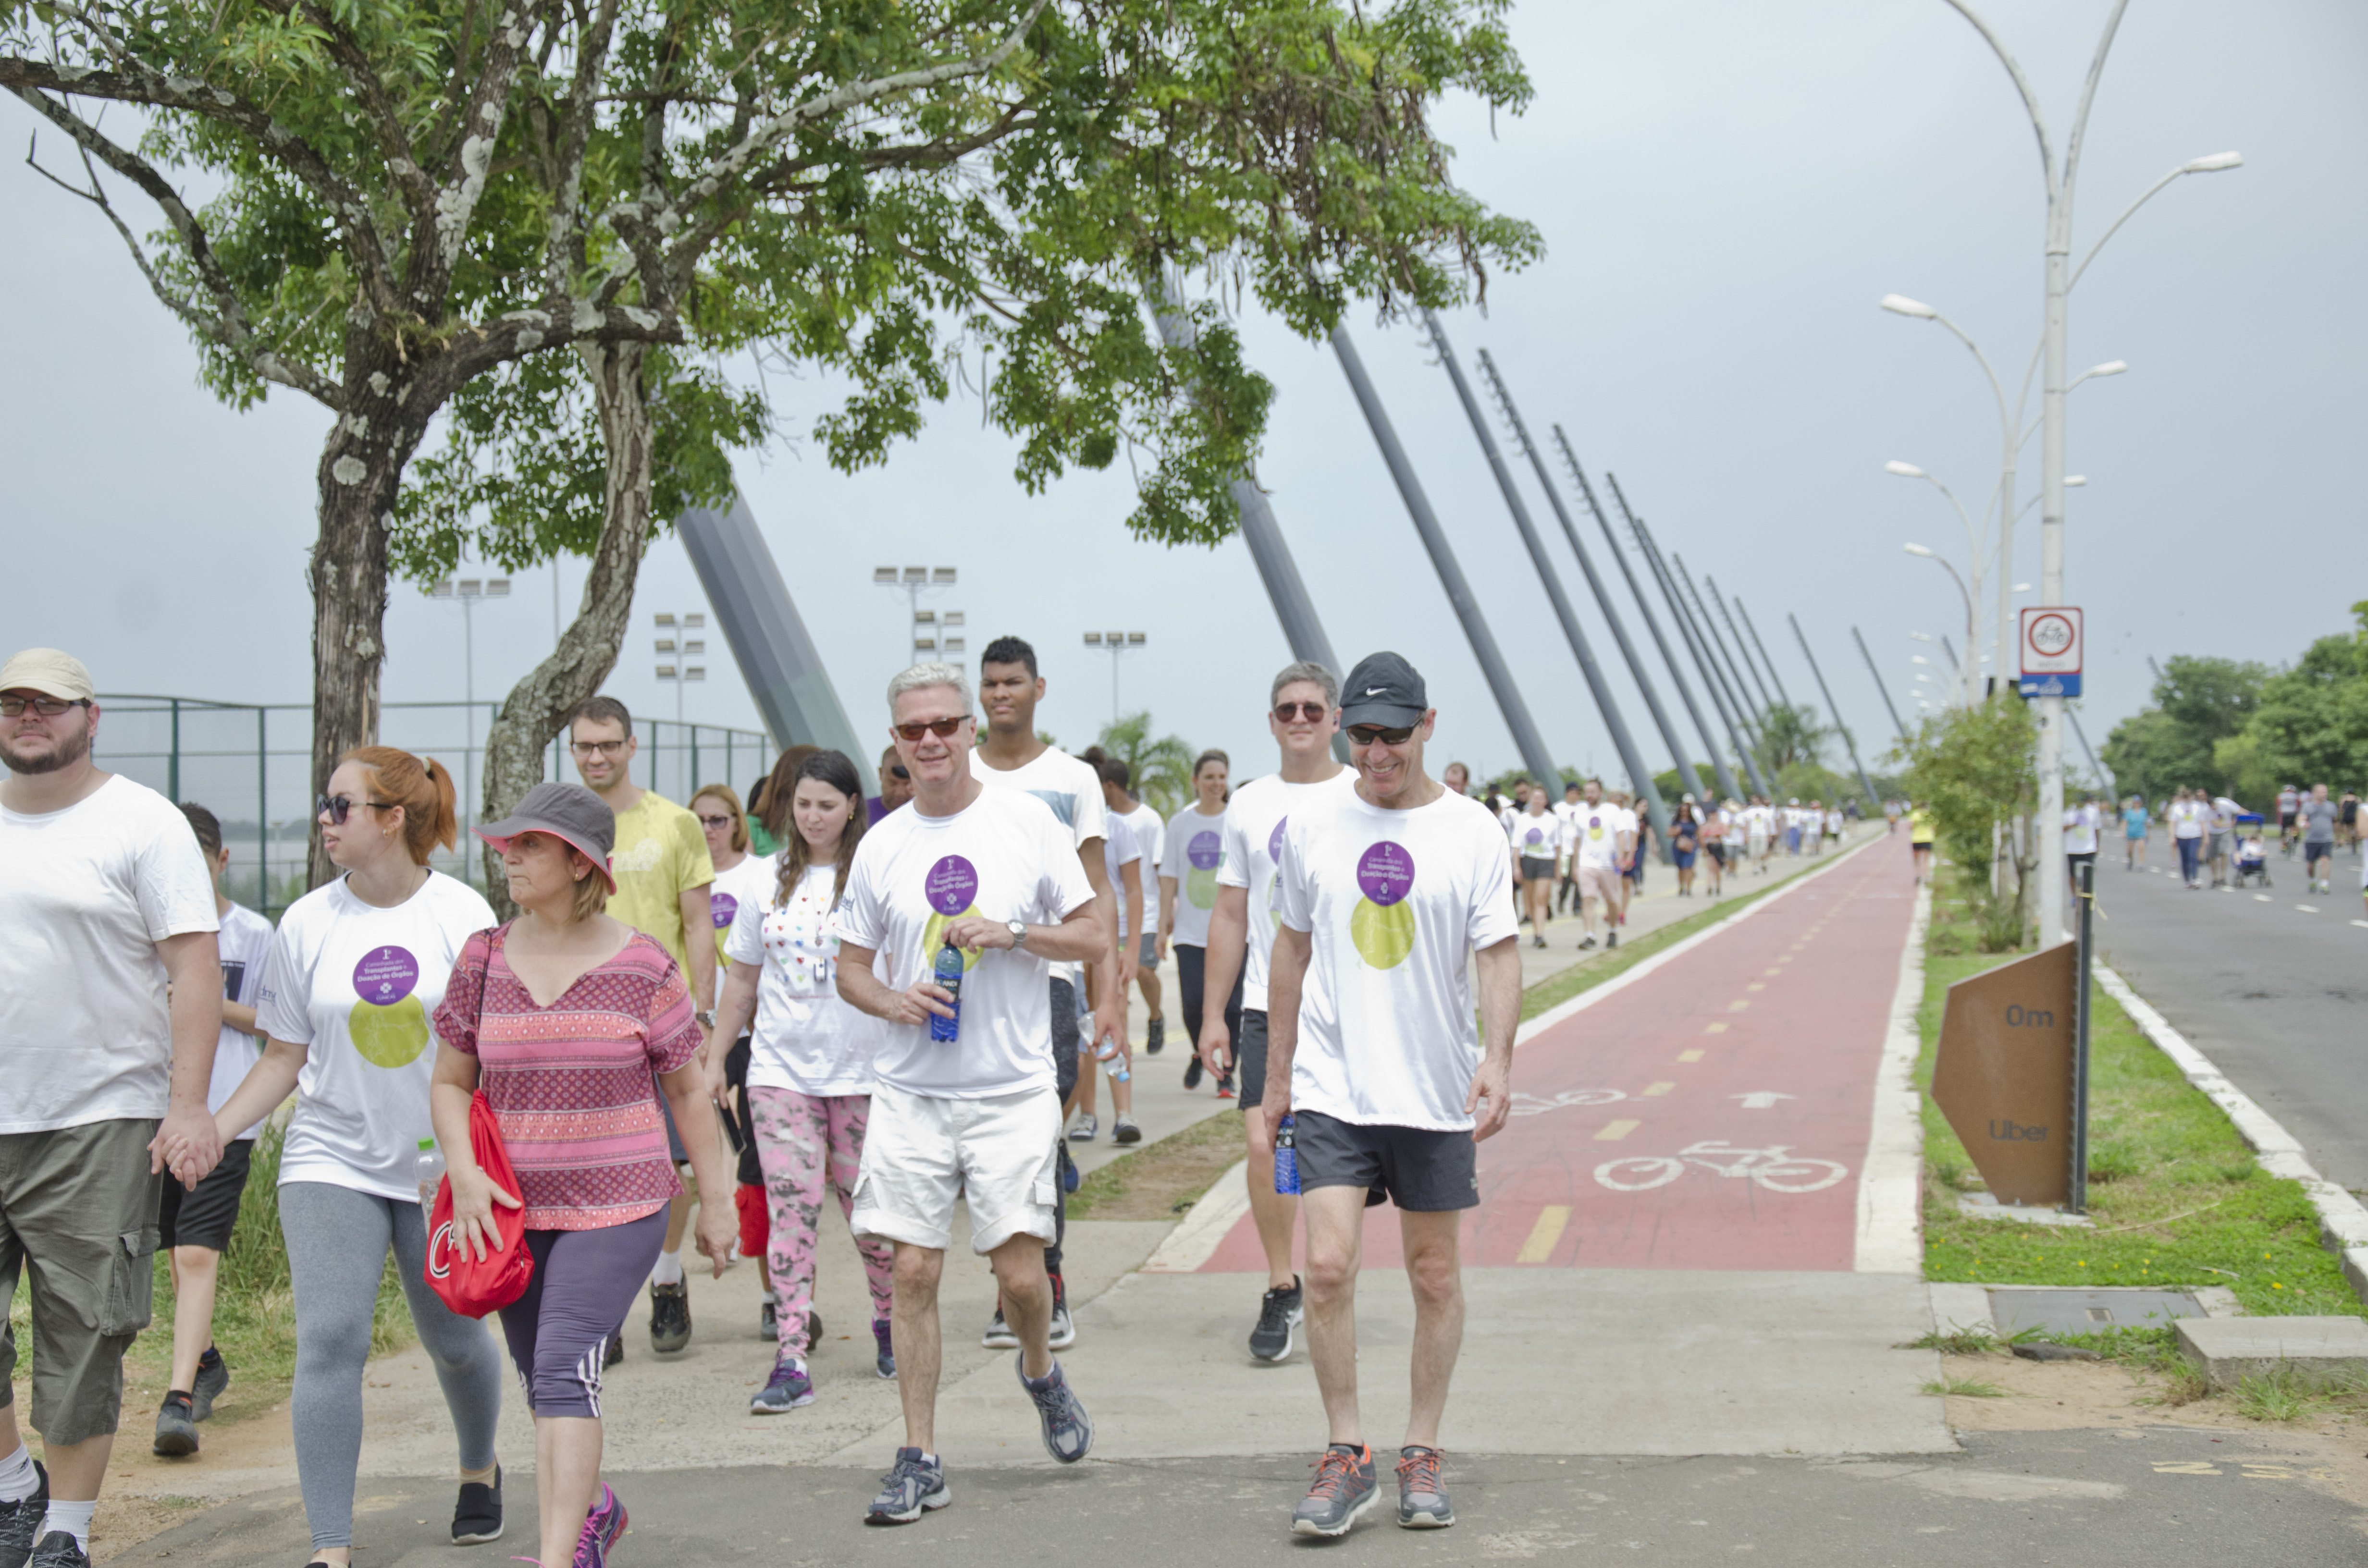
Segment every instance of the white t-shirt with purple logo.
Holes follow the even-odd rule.
[[[1276,919],[1273,897],[1275,870],[1287,819],[1304,801],[1326,792],[1354,790],[1355,770],[1341,767],[1329,779],[1313,783],[1289,783],[1278,774],[1258,778],[1235,790],[1224,818],[1223,851],[1217,883],[1247,890],[1247,944],[1243,973],[1244,1008],[1263,1012],[1268,1006],[1268,979]]]
[[[1603,870],[1614,869],[1619,863],[1618,835],[1623,830],[1625,812],[1607,801],[1591,805],[1581,802],[1571,818],[1574,851],[1578,868]]]
[[[1519,926],[1503,840],[1485,807],[1450,793],[1413,811],[1373,808],[1352,790],[1329,792],[1295,809],[1285,833],[1274,894],[1282,925],[1311,934],[1312,956],[1302,991],[1292,1083],[1292,1105],[1353,1123],[1453,1131],[1474,1126],[1464,1104],[1480,1056],[1471,973],[1473,951],[1517,937]]]
[[[1546,811],[1532,812],[1525,811],[1515,818],[1510,829],[1513,849],[1523,858],[1554,859],[1563,824],[1554,814]]]
[[[381,909],[356,898],[342,877],[302,897],[284,913],[272,942],[256,1003],[258,1027],[268,1038],[308,1048],[279,1168],[279,1183],[318,1182],[416,1204],[418,1197],[416,1170],[418,1140],[431,1136],[429,1085],[437,1056],[429,1020],[441,1002],[454,959],[468,937],[497,924],[489,904],[474,889],[441,872],[433,872],[402,905]]]
[[[1167,825],[1158,878],[1176,881],[1172,943],[1205,949],[1224,851],[1225,810],[1212,815],[1201,813],[1197,801],[1176,814]]]
[[[778,881],[779,864],[778,858],[747,854],[731,869],[718,870],[711,886],[710,905],[719,971],[716,995],[720,998],[726,968],[725,941],[741,907],[751,901],[762,905],[770,900]]]
[[[889,957],[883,984],[905,991],[931,971],[946,926],[963,916],[1056,926],[1094,898],[1071,832],[1043,803],[1016,790],[988,787],[967,808],[947,818],[924,815],[917,801],[871,828],[859,846],[838,915],[840,940]],[[932,1041],[928,1024],[882,1024],[873,1068],[880,1082],[916,1095],[950,1099],[984,1098],[1054,1086],[1049,984],[1053,965],[1026,949],[991,949],[965,954],[957,1040]]]
[[[759,965],[759,985],[747,1079],[748,1085],[781,1088],[817,1097],[870,1093],[874,1052],[885,1023],[856,1009],[837,994],[836,980],[840,935],[833,902],[837,870],[834,865],[809,866],[785,903],[778,899],[779,858],[750,858],[768,873],[763,887],[738,895],[734,922],[721,945],[733,963]]]

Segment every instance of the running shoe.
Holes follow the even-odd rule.
[[[1270,1363],[1285,1360],[1293,1347],[1295,1327],[1304,1321],[1304,1284],[1295,1274],[1292,1287],[1269,1287],[1263,1295],[1259,1318],[1249,1337],[1249,1348],[1255,1358]]]
[[[231,1380],[226,1363],[216,1347],[209,1346],[201,1357],[191,1392],[194,1421],[202,1423],[210,1418],[216,1400],[226,1389]]]
[[[1015,1373],[1038,1409],[1044,1445],[1053,1458],[1064,1464],[1080,1461],[1090,1450],[1094,1430],[1091,1419],[1065,1381],[1064,1374],[1057,1360],[1042,1379],[1031,1380],[1024,1373],[1024,1351],[1015,1358]]]
[[[1537,949],[1543,949],[1548,945],[1542,935],[1533,936],[1533,946]]]
[[[1598,946],[1596,938],[1590,935],[1584,937],[1577,946],[1579,950],[1585,950],[1593,949]]]
[[[881,1489],[865,1512],[866,1525],[886,1525],[910,1523],[919,1518],[925,1511],[945,1507],[951,1500],[941,1464],[925,1460],[922,1449],[907,1447],[898,1449],[893,1467],[882,1478]]]
[[[573,1568],[605,1568],[617,1540],[625,1533],[629,1524],[628,1511],[608,1484],[603,1482],[594,1506],[588,1514],[578,1542]]]
[[[1065,1285],[1062,1274],[1048,1271],[1048,1278],[1053,1288],[1053,1302],[1049,1329],[1048,1343],[1050,1348],[1056,1350],[1068,1348],[1076,1342],[1076,1332],[1065,1298]]]
[[[1453,1511],[1440,1477],[1442,1456],[1439,1449],[1418,1446],[1403,1447],[1397,1467],[1399,1526],[1407,1528],[1436,1528],[1451,1527],[1454,1522]]]
[[[1164,1045],[1164,1017],[1153,1017],[1148,1021],[1144,1050],[1146,1054],[1155,1055],[1160,1052]]]
[[[814,1403],[815,1396],[812,1381],[800,1358],[783,1357],[778,1359],[764,1388],[752,1397],[749,1407],[751,1414],[759,1415],[780,1414]]]
[[[1219,1077],[1213,1097],[1221,1100],[1236,1098],[1235,1081],[1231,1073]]]
[[[608,1341],[603,1358],[604,1369],[610,1369],[621,1363],[625,1358],[621,1329],[612,1332]]]
[[[1317,1471],[1316,1481],[1294,1511],[1292,1527],[1294,1534],[1336,1537],[1345,1534],[1379,1496],[1372,1451],[1365,1445],[1332,1444],[1314,1465]]]
[[[1016,1333],[1008,1325],[999,1299],[994,1313],[981,1339],[982,1346],[991,1349],[1015,1349],[1019,1344]]]
[[[684,1349],[690,1341],[692,1331],[686,1280],[670,1284],[652,1284],[650,1288],[651,1306],[650,1334],[653,1349],[659,1353],[674,1353]]]
[[[759,1337],[771,1342],[778,1342],[778,1298],[773,1292],[767,1292],[761,1299]]]
[[[1056,1144],[1057,1160],[1061,1187],[1064,1194],[1076,1194],[1081,1184],[1081,1174],[1067,1152],[1065,1142]]]
[[[497,1462],[492,1483],[463,1482],[460,1486],[451,1524],[451,1538],[456,1545],[475,1544],[496,1540],[504,1532],[502,1472]]]
[[[893,1346],[892,1323],[887,1319],[874,1319],[871,1324],[877,1348],[875,1367],[878,1377],[883,1380],[892,1380],[895,1378],[897,1370]]]
[[[1197,1051],[1188,1058],[1183,1075],[1183,1087],[1189,1091],[1197,1089],[1205,1071]]]
[[[1070,1141],[1079,1142],[1090,1142],[1094,1141],[1099,1128],[1095,1115],[1087,1113],[1080,1116],[1069,1131],[1067,1136]]]
[[[0,1503],[0,1564],[22,1565],[30,1554],[40,1525],[44,1522],[50,1490],[49,1477],[45,1468],[38,1461],[34,1461],[37,1486],[32,1495],[15,1503]]]
[[[1615,927],[1607,933],[1605,944],[1607,950],[1617,947],[1619,938],[1619,931]]]
[[[72,1534],[64,1530],[54,1530],[48,1533],[34,1549],[25,1568],[90,1568],[90,1559]]]
[[[199,1452],[199,1438],[194,1424],[191,1396],[176,1391],[168,1392],[162,1403],[156,1419],[153,1450],[157,1455],[166,1457],[184,1457]]]
[[[1129,1116],[1121,1114],[1114,1118],[1113,1142],[1121,1145],[1131,1145],[1141,1142],[1142,1133],[1138,1124]]]

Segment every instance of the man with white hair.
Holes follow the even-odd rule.
[[[914,787],[913,801],[870,829],[856,850],[841,910],[837,985],[844,1000],[890,1024],[875,1057],[876,1079],[851,1223],[855,1233],[895,1244],[893,1333],[906,1437],[866,1515],[868,1524],[906,1524],[951,1500],[934,1442],[934,1407],[943,1353],[937,1296],[957,1200],[967,1201],[973,1252],[991,1259],[1006,1321],[1019,1345],[1015,1371],[1038,1411],[1046,1449],[1064,1464],[1085,1458],[1094,1427],[1051,1352],[1053,1298],[1043,1253],[1053,1235],[1061,1107],[1050,1027],[1051,964],[1104,961],[1111,943],[1068,828],[1037,798],[976,778],[970,765],[976,723],[968,680],[957,666],[931,662],[908,668],[889,683],[893,736]],[[885,983],[872,970],[882,951],[890,960]]]

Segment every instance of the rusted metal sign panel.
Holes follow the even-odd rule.
[[[2073,944],[2067,943],[1950,986],[1947,995],[1931,1094],[1995,1197],[2001,1202],[2054,1207],[2068,1198],[2075,1031],[2074,994],[2078,960]]]

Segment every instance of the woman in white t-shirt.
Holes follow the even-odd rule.
[[[300,899],[284,913],[268,953],[256,1016],[265,1051],[215,1119],[226,1142],[300,1093],[280,1154],[278,1198],[295,1301],[297,1353],[291,1403],[297,1468],[317,1564],[351,1562],[353,1496],[362,1436],[361,1387],[379,1288],[390,1250],[422,1345],[431,1358],[457,1431],[461,1483],[451,1531],[456,1544],[492,1540],[502,1533],[500,1476],[494,1448],[502,1380],[501,1351],[482,1323],[455,1315],[427,1284],[427,1233],[416,1174],[419,1153],[433,1134],[427,1102],[435,1056],[428,1019],[442,998],[455,955],[469,937],[495,924],[491,907],[472,887],[428,868],[429,854],[457,838],[454,786],[447,768],[394,748],[371,746],[347,753],[328,780],[317,815],[325,852],[345,874]]]
[[[851,1210],[869,1114],[879,1024],[841,999],[837,988],[837,909],[868,816],[858,773],[843,753],[824,749],[805,757],[790,784],[783,848],[770,862],[771,884],[740,902],[723,948],[732,964],[718,1010],[717,1028],[726,1039],[749,1031],[751,1051],[745,1094],[768,1206],[768,1267],[777,1300],[777,1359],[768,1382],[750,1402],[754,1414],[779,1414],[814,1401],[808,1362],[820,1218],[826,1187],[835,1191],[843,1214]],[[894,1251],[883,1239],[857,1238],[869,1289],[879,1375],[895,1374],[891,1331]],[[710,1074],[721,1098],[720,1058]]]
[[[1211,749],[1196,758],[1192,776],[1195,801],[1170,819],[1164,839],[1164,856],[1157,870],[1160,897],[1159,947],[1175,950],[1183,1021],[1191,1049],[1182,1080],[1187,1090],[1197,1088],[1204,1073],[1198,1048],[1202,1018],[1202,994],[1209,931],[1224,856],[1224,823],[1229,797],[1229,758],[1224,752]],[[1229,1040],[1237,1035],[1243,999],[1243,978],[1238,974],[1224,1010]]]

